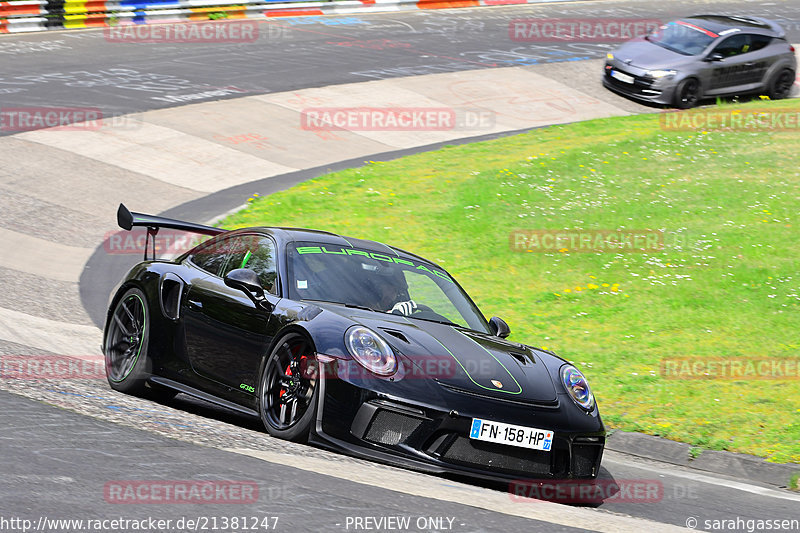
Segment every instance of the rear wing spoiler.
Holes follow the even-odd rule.
[[[761,17],[753,16],[746,16],[739,17],[735,16],[731,18],[743,21],[749,23],[761,24],[775,33],[777,38],[782,39],[786,37],[785,31],[779,24],[775,22]]]
[[[123,229],[129,231],[136,227],[147,227],[147,238],[145,246],[144,260],[147,260],[149,242],[151,237],[155,238],[158,232],[161,228],[166,228],[212,236],[218,235],[227,231],[223,229],[194,223],[181,221],[164,217],[139,213],[130,211],[121,202],[117,212],[117,221],[119,226]],[[155,239],[153,241],[153,258],[155,258]]]
[[[782,39],[786,38],[785,30],[776,22],[761,17],[753,16],[740,16],[735,15],[731,16],[725,16],[725,18],[756,27],[761,26],[762,29],[768,29],[774,32],[777,38]],[[705,14],[703,15],[692,15],[690,18],[719,17],[721,15]]]

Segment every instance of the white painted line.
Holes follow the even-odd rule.
[[[54,242],[6,229],[0,228],[0,248],[3,252],[0,256],[0,266],[54,280],[73,282],[78,282],[84,266],[93,253],[92,249],[70,246]]]
[[[11,342],[39,349],[59,355],[80,356],[99,355],[102,338],[102,334],[98,327],[70,324],[34,316],[4,308],[0,308],[0,339]]]
[[[331,461],[316,457],[292,455],[270,451],[232,448],[227,450],[273,463],[330,476],[370,486],[374,486],[406,494],[455,503],[520,517],[576,528],[609,533],[638,533],[645,531],[652,533],[679,531],[689,531],[684,528],[663,523],[590,509],[570,506],[544,501],[514,502],[509,494],[487,489],[478,488],[453,481],[427,477],[417,473],[379,465],[353,463],[344,465],[339,461]]]
[[[670,468],[657,466],[649,462],[646,467],[648,471],[660,474],[666,476],[671,476],[724,487],[742,491],[762,496],[800,502],[800,494],[797,495],[769,488],[707,475],[683,470],[676,467],[674,470]],[[610,463],[632,467],[642,468],[642,465],[629,461],[617,459],[612,459],[605,455],[602,460],[603,464]]]

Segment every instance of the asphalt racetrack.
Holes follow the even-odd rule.
[[[505,7],[260,20],[258,41],[246,43],[110,43],[102,29],[0,36],[0,108],[53,107],[99,109],[113,127],[97,131],[0,130],[0,284],[0,359],[36,356],[71,357],[97,363],[103,317],[110,292],[123,274],[141,256],[116,250],[109,243],[120,201],[134,210],[206,222],[242,205],[251,193],[267,194],[328,171],[471,139],[487,138],[554,123],[656,111],[605,91],[600,84],[601,60],[613,43],[536,43],[511,40],[508,23],[520,18],[672,18],[696,12],[749,12],[780,21],[792,43],[800,43],[800,2],[654,2],[609,0]],[[241,530],[314,531],[630,531],[713,530],[714,520],[731,520],[746,532],[748,520],[800,519],[800,496],[733,470],[728,475],[606,451],[601,479],[659,486],[654,498],[607,501],[596,509],[514,498],[501,487],[415,473],[269,438],[258,421],[181,395],[166,405],[114,393],[100,373],[81,379],[0,379],[0,531],[43,531],[132,530]],[[297,115],[309,106],[428,105],[432,103],[488,113],[492,121],[447,132],[337,132],[334,136],[301,129]],[[184,503],[122,503],[112,492],[131,480],[234,480],[258,491],[251,500]],[[136,527],[129,523],[54,523],[54,519],[151,519],[171,520],[160,527]]]

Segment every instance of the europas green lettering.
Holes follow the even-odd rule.
[[[323,246],[305,246],[296,248],[298,254],[321,254],[344,255],[358,255],[371,258],[379,261],[396,263],[414,267],[418,270],[424,271],[453,283],[453,281],[446,273],[436,270],[432,270],[422,264],[418,265],[410,261],[402,259],[398,257],[393,257],[383,254],[358,250],[350,248],[339,248],[339,250],[329,250]]]

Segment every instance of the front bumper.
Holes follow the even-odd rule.
[[[676,82],[671,78],[657,80],[644,76],[632,69],[626,69],[606,62],[602,80],[604,86],[613,91],[637,100],[660,104],[669,105],[673,104]],[[627,83],[611,76],[612,70],[616,71],[633,78],[633,83]]]
[[[342,379],[322,379],[315,435],[311,439],[318,444],[354,455],[432,473],[448,473],[498,481],[534,479],[593,479],[598,475],[605,442],[605,430],[596,409],[589,415],[573,404],[565,393],[553,405],[534,405],[482,397],[466,391],[451,390],[432,380],[419,380],[412,384],[416,394],[395,395],[367,389]],[[473,417],[555,431],[552,449],[548,452],[475,440],[468,438]],[[328,370],[322,376],[335,375]]]

